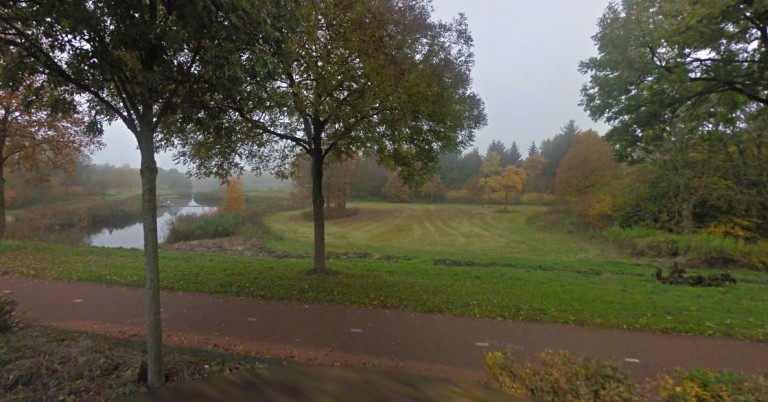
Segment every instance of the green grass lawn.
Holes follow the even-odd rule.
[[[652,277],[653,267],[646,262],[636,261],[613,247],[581,235],[539,229],[525,223],[543,208],[515,207],[513,213],[503,214],[477,206],[435,205],[396,205],[364,203],[358,216],[328,223],[328,250],[347,251],[396,256],[394,260],[371,258],[336,258],[327,263],[336,274],[318,277],[307,273],[312,264],[309,258],[254,258],[161,251],[161,285],[167,289],[204,292],[307,302],[321,302],[491,318],[496,318],[709,335],[768,341],[768,274],[750,271],[733,271],[740,284],[721,288],[696,288],[658,284]],[[18,274],[31,277],[82,280],[132,286],[143,286],[142,252],[134,250],[87,248],[23,242],[4,242],[0,247],[0,275]],[[268,216],[266,222],[277,235],[267,243],[273,248],[304,252],[311,252],[311,223],[302,219],[299,212],[283,212]],[[446,266],[435,262],[442,259],[470,261],[483,265],[474,267]]]
[[[625,255],[613,247],[597,243],[582,235],[537,229],[526,222],[533,214],[544,211],[546,207],[518,206],[512,208],[510,213],[499,213],[497,207],[486,207],[467,205],[435,204],[411,204],[357,203],[350,206],[360,207],[360,213],[354,217],[328,221],[326,225],[327,249],[333,251],[361,251],[395,255],[491,262],[512,262],[530,265],[617,261],[630,261]],[[266,222],[281,240],[272,242],[273,247],[297,251],[311,251],[313,235],[311,222],[302,218],[299,211],[277,213],[267,217]]]

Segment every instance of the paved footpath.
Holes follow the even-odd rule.
[[[768,344],[754,342],[614,329],[586,328],[563,325],[492,320],[331,305],[273,301],[192,293],[162,292],[164,330],[167,343],[193,346],[254,351],[267,356],[281,357],[292,356],[301,361],[334,362],[399,367],[429,373],[456,377],[483,378],[484,351],[510,349],[523,359],[546,349],[561,350],[607,359],[629,369],[637,377],[652,376],[661,371],[676,367],[724,369],[747,371],[768,371]],[[16,277],[0,277],[0,291],[9,292],[19,302],[18,313],[23,320],[59,327],[127,337],[140,337],[143,330],[143,289],[106,286],[92,283],[29,279]]]

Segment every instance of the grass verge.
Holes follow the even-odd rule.
[[[307,302],[319,302],[479,317],[651,330],[663,332],[706,335],[768,341],[768,281],[765,274],[751,271],[733,272],[740,284],[721,288],[700,288],[662,285],[651,276],[653,268],[646,265],[624,262],[595,262],[590,264],[568,261],[537,263],[509,260],[506,266],[452,266],[436,265],[434,260],[422,257],[392,260],[347,258],[328,261],[335,274],[321,277],[307,274],[312,262],[308,259],[264,259],[196,253],[161,252],[161,286],[166,289]],[[0,275],[19,275],[31,277],[88,281],[135,287],[143,286],[143,253],[137,250],[78,248],[30,242],[4,242],[0,247]]]

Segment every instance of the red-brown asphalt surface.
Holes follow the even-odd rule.
[[[273,301],[192,293],[162,292],[164,330],[167,343],[203,347],[215,347],[232,350],[246,350],[273,357],[291,356],[300,361],[327,363],[372,364],[455,377],[482,379],[484,367],[484,351],[510,349],[523,359],[546,349],[567,350],[577,354],[603,358],[627,368],[637,377],[651,376],[674,367],[768,371],[768,345],[754,342],[614,329],[586,328],[563,325],[491,320],[332,305]],[[0,292],[9,292],[18,303],[17,313],[22,320],[61,328],[87,331],[126,337],[141,336],[143,329],[143,289],[115,287],[92,283],[40,280],[15,277],[0,277]]]

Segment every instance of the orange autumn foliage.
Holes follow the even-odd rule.
[[[235,179],[230,181],[229,181],[226,187],[226,192],[223,200],[218,209],[221,212],[241,212],[245,211],[245,196],[239,179]]]
[[[592,226],[598,226],[610,216],[614,207],[614,198],[608,190],[609,185],[614,182],[622,167],[614,161],[612,149],[593,129],[578,134],[573,138],[572,147],[559,164],[555,181],[555,194],[558,200],[569,205]]]

